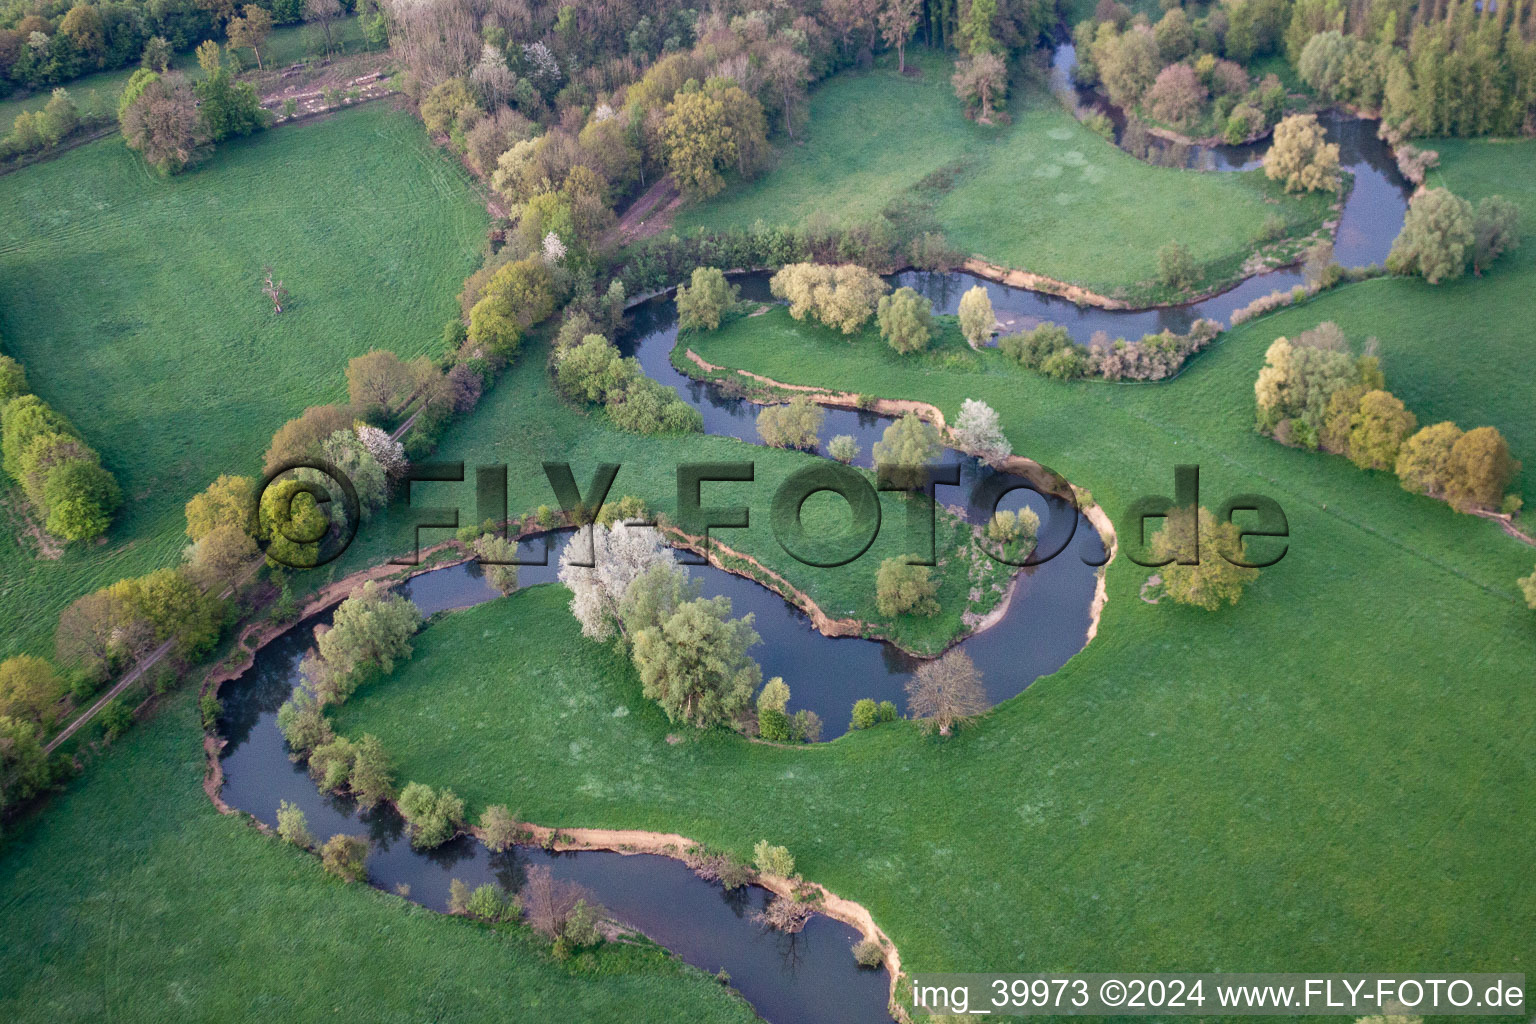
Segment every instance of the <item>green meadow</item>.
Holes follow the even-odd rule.
[[[158,178],[115,137],[0,178],[0,348],[26,365],[32,389],[70,418],[117,476],[126,498],[104,546],[73,546],[58,560],[38,559],[30,543],[9,530],[0,546],[0,594],[12,612],[0,654],[49,651],[58,613],[69,601],[102,585],[178,561],[183,543],[182,506],[223,472],[254,473],[273,430],[308,406],[345,399],[347,360],[380,346],[409,356],[438,351],[443,321],[459,313],[454,294],[477,262],[487,220],[457,165],[434,150],[412,115],[375,104],[323,119],[286,126],[227,144],[199,169],[170,179]],[[260,289],[264,266],[287,284],[291,301],[277,317]]]
[[[1293,234],[1308,234],[1323,222],[1326,206],[1322,197],[1288,198],[1259,171],[1230,174],[1153,167],[1124,152],[1083,126],[1041,87],[1016,85],[1010,101],[1011,126],[983,126],[967,120],[949,85],[950,61],[922,50],[908,57],[922,72],[921,78],[900,77],[890,61],[869,72],[841,74],[813,92],[805,137],[782,147],[774,167],[752,182],[736,182],[715,199],[682,207],[675,222],[679,232],[767,224],[801,225],[816,217],[835,224],[869,221],[892,203],[914,201],[927,207],[954,247],[993,262],[1081,285],[1105,294],[1142,296],[1156,292],[1156,251],[1167,242],[1183,242],[1212,282],[1234,277],[1269,214],[1283,217]]]

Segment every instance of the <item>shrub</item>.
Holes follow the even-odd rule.
[[[850,435],[837,435],[831,439],[828,445],[828,454],[834,459],[845,464],[850,464],[856,460],[860,453],[860,446],[854,437]]]
[[[491,805],[486,808],[480,819],[480,838],[487,848],[493,852],[503,852],[511,847],[515,842],[517,830],[516,820],[505,805]]]
[[[367,836],[350,836],[338,834],[326,841],[321,851],[322,863],[326,871],[349,883],[362,879],[366,874],[366,859],[369,848]]]
[[[310,849],[315,845],[315,841],[308,828],[306,816],[302,809],[282,799],[277,812],[277,834],[285,841],[305,849]]]
[[[1199,271],[1187,247],[1178,242],[1168,242],[1157,251],[1157,260],[1159,281],[1166,287],[1177,289],[1184,289],[1192,286],[1199,278]]]
[[[804,396],[796,396],[788,404],[766,406],[759,412],[756,423],[758,434],[767,445],[783,448],[814,449],[819,441],[819,433],[826,414],[821,407]]]
[[[1473,269],[1479,275],[1504,253],[1515,249],[1519,243],[1520,210],[1515,204],[1501,196],[1487,196],[1477,204],[1473,221]]]
[[[511,916],[509,902],[503,890],[495,884],[486,883],[474,889],[465,903],[465,912],[470,916],[486,922],[497,922]]]
[[[786,847],[773,845],[766,840],[760,840],[754,845],[753,862],[759,872],[764,875],[787,879],[794,878],[795,860]]]
[[[99,714],[105,737],[109,742],[113,741],[123,734],[133,724],[133,713],[131,708],[119,700],[113,700],[106,705]]]
[[[860,967],[872,969],[882,967],[884,962],[883,950],[879,942],[871,939],[861,939],[851,947],[855,959]]]
[[[881,723],[894,722],[898,717],[898,712],[894,702],[887,700],[879,702],[878,709],[878,718]]]
[[[878,706],[874,700],[867,698],[856,700],[853,707],[849,729],[854,730],[868,729],[878,723]]]
[[[791,722],[788,715],[783,710],[774,708],[759,709],[758,716],[759,737],[764,740],[774,742],[789,742],[793,737]]]
[[[464,822],[464,802],[449,789],[436,791],[424,784],[412,782],[402,790],[398,802],[400,812],[410,828],[412,847],[419,849],[434,848],[454,837]]]
[[[876,601],[878,610],[883,616],[890,617],[906,614],[933,616],[940,611],[936,598],[940,583],[933,575],[930,566],[909,564],[903,557],[884,559],[877,573],[876,584]]]
[[[802,709],[795,712],[790,719],[791,738],[799,742],[814,743],[820,740],[822,729],[822,722],[819,715],[808,709]]]

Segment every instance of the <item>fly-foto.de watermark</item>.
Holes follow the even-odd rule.
[[[701,541],[705,552],[718,531],[750,528],[754,514],[767,515],[776,541],[790,557],[810,567],[835,568],[862,558],[885,527],[881,493],[904,494],[903,543],[910,564],[936,565],[936,531],[942,487],[959,487],[962,469],[957,464],[877,465],[873,474],[832,461],[808,466],[768,487],[759,483],[754,461],[680,463],[675,468],[676,502],[668,524]],[[363,516],[355,486],[344,471],[326,460],[305,460],[274,469],[263,479],[253,512],[269,561],[295,568],[313,568],[337,559],[356,538]],[[1176,557],[1159,558],[1150,551],[1151,525],[1180,516],[1194,516],[1201,499],[1198,465],[1173,466],[1174,495],[1147,495],[1132,501],[1115,521],[1121,551],[1137,565],[1198,564],[1202,557],[1220,557],[1246,568],[1265,568],[1277,564],[1289,550],[1289,522],[1277,501],[1252,492],[1231,495],[1214,508],[1218,522],[1232,522],[1240,532],[1238,551],[1201,551],[1199,530],[1188,530],[1193,544]],[[423,530],[457,530],[463,522],[505,525],[510,505],[507,464],[475,466],[471,475],[462,461],[410,465],[400,484],[405,509],[394,527],[401,531],[393,564],[419,564]],[[1009,566],[1037,566],[1055,559],[1069,548],[1083,517],[1077,491],[1060,476],[1043,467],[1032,477],[992,472],[975,487],[970,502],[989,518],[1007,494],[1024,489],[1048,498],[1048,520],[1040,531],[1041,543],[1021,559],[987,547],[988,556]],[[597,463],[583,489],[570,462],[543,462],[540,468],[549,489],[530,504],[556,500],[564,526],[584,526],[594,522],[623,471],[622,463]],[[846,528],[835,532],[809,525],[803,513],[808,500],[819,494],[833,495],[847,506]],[[415,485],[465,483],[474,479],[473,519],[464,504],[420,503]],[[1080,545],[1077,558],[1094,567],[1108,561],[1108,551]],[[1051,518],[1068,515],[1066,527],[1053,527]]]

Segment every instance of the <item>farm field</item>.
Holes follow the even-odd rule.
[[[1106,295],[1154,291],[1157,249],[1170,241],[1183,242],[1213,281],[1236,275],[1267,215],[1283,216],[1296,234],[1307,234],[1322,222],[1326,208],[1320,198],[1288,198],[1260,172],[1221,174],[1153,167],[1132,157],[1080,124],[1042,88],[1015,85],[1010,99],[1011,126],[990,128],[967,120],[949,85],[949,62],[920,51],[908,60],[923,69],[922,78],[902,78],[887,60],[868,73],[844,73],[813,92],[806,138],[781,148],[777,165],[755,182],[734,183],[714,199],[681,207],[675,224],[679,232],[749,226],[755,222],[798,225],[817,215],[835,224],[870,220],[892,202],[910,200],[931,205],[933,216],[954,247],[990,261],[1082,285]]]
[[[442,322],[458,312],[454,294],[476,260],[487,219],[456,166],[435,151],[410,115],[376,103],[326,119],[283,127],[226,145],[196,174],[161,181],[116,139],[104,140],[0,179],[0,347],[25,364],[33,389],[73,421],[122,483],[126,501],[103,547],[71,548],[57,561],[40,560],[9,530],[0,551],[0,589],[13,612],[0,653],[51,651],[51,632],[63,605],[93,588],[176,561],[181,553],[182,505],[222,472],[259,472],[261,454],[274,429],[307,406],[344,399],[347,359],[379,346],[410,356],[439,350]],[[259,289],[266,264],[289,286],[291,303],[279,318]]]
[[[342,1013],[365,1020],[506,1020],[508,1007],[534,1008],[549,1019],[613,1022],[641,1021],[744,1022],[756,1018],[709,976],[678,964],[655,946],[608,945],[587,968],[560,965],[525,930],[498,934],[481,925],[446,918],[364,885],[346,885],[324,874],[317,859],[214,810],[200,786],[204,764],[195,692],[177,694],[151,725],[134,730],[93,766],[90,775],[6,842],[0,896],[6,908],[0,993],[0,1016],[10,1021],[68,1021],[268,1018],[316,1019]]]

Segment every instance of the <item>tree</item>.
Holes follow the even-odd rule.
[[[376,413],[388,416],[412,396],[417,379],[412,367],[390,350],[376,349],[349,360],[346,371],[349,401],[365,413]]]
[[[287,745],[301,758],[331,742],[335,737],[320,703],[307,686],[300,686],[279,708],[276,721]]]
[[[120,113],[120,127],[127,146],[140,152],[148,163],[164,174],[175,174],[200,159],[209,140],[208,132],[198,112],[197,99],[191,87],[180,74],[167,73],[146,84],[138,96]]]
[[[1451,449],[1446,490],[1448,499],[1459,507],[1497,508],[1520,468],[1520,463],[1511,457],[1506,440],[1495,427],[1480,427],[1467,432],[1456,439]]]
[[[327,57],[331,56],[334,48],[333,31],[334,23],[344,14],[338,0],[303,0],[303,17],[305,21],[319,26],[325,43]]]
[[[114,606],[113,613],[115,628],[125,633],[124,647],[118,648],[125,657],[139,658],[155,645],[172,639],[175,656],[188,662],[209,650],[217,640],[223,620],[224,605],[216,596],[205,593],[183,570],[166,568],[141,577],[123,579],[105,589]]]
[[[6,796],[22,800],[28,799],[48,786],[51,780],[48,757],[40,741],[38,725],[28,720],[0,716],[0,770],[7,778],[5,789],[0,789],[0,804]]]
[[[352,766],[348,778],[348,784],[360,807],[367,809],[390,797],[394,790],[394,777],[392,760],[384,749],[381,741],[374,735],[365,733],[354,746]]]
[[[448,788],[436,791],[424,784],[413,782],[404,787],[397,801],[400,812],[410,828],[410,838],[414,849],[433,849],[454,837],[464,822],[464,803]]]
[[[766,125],[761,105],[730,78],[712,78],[702,87],[685,85],[668,106],[660,131],[667,165],[682,191],[698,198],[710,197],[724,188],[723,171],[733,168],[746,177],[767,150]]]
[[[0,715],[15,719],[26,719],[46,726],[52,722],[52,708],[64,691],[63,682],[48,662],[32,655],[20,654],[0,662]]]
[[[302,809],[286,800],[282,800],[277,811],[277,830],[279,837],[285,841],[305,849],[313,848],[315,841],[308,827],[306,815]]]
[[[787,404],[766,406],[759,412],[756,423],[758,434],[767,445],[784,448],[814,449],[819,442],[819,435],[825,416],[824,410],[817,404],[804,396],[796,396]]]
[[[904,54],[905,46],[917,26],[923,5],[922,0],[887,0],[879,15],[879,23],[884,40],[888,46],[896,49],[898,53],[898,73],[905,74]]]
[[[195,579],[207,590],[218,593],[227,587],[232,588],[248,573],[260,554],[257,544],[243,529],[231,524],[225,524],[212,529],[188,549],[188,566]]]
[[[6,474],[19,483],[26,484],[23,463],[25,454],[36,439],[44,434],[59,434],[76,436],[76,432],[64,417],[36,395],[27,394],[12,400],[0,411],[0,463]]]
[[[0,409],[13,399],[29,393],[29,388],[24,368],[20,363],[8,356],[0,355]]]
[[[789,314],[799,321],[809,314],[828,326],[850,335],[858,332],[875,313],[878,300],[885,293],[886,285],[877,275],[863,267],[851,264],[833,266],[813,263],[786,264],[770,280],[770,290],[773,297],[789,301]]]
[[[248,533],[254,529],[253,516],[255,497],[253,481],[246,477],[221,474],[208,488],[187,502],[185,507],[186,535],[195,543],[222,525],[234,526]]]
[[[319,455],[322,444],[338,430],[349,429],[355,418],[355,411],[348,406],[328,405],[306,408],[300,416],[286,422],[274,435],[264,458],[264,472],[274,473],[297,462],[311,459]],[[263,494],[263,505],[267,498]]]
[[[1392,470],[1396,464],[1402,445],[1417,426],[1416,417],[1392,393],[1382,390],[1370,390],[1362,396],[1350,422],[1347,451],[1352,463],[1363,469]]]
[[[106,678],[120,652],[116,642],[124,637],[119,631],[118,605],[104,589],[79,598],[66,608],[60,617],[55,636],[55,655],[59,663],[82,674],[87,679],[98,681]]]
[[[273,303],[274,313],[280,315],[283,311],[283,303],[287,301],[288,292],[281,280],[274,281],[274,275],[271,267],[263,267],[264,279],[262,289],[263,294]]]
[[[850,435],[837,435],[831,439],[828,445],[828,455],[842,464],[850,464],[856,460],[860,453],[860,446],[855,438]]]
[[[512,562],[517,558],[517,545],[508,539],[487,532],[475,540],[473,549],[476,556],[480,561],[486,582],[504,596],[516,591],[518,580],[518,566]]]
[[[174,57],[174,49],[168,40],[162,36],[155,35],[147,38],[141,57],[141,69],[163,74],[167,71]]]
[[[789,742],[793,737],[793,727],[785,708],[791,695],[789,688],[780,677],[774,677],[765,684],[757,699],[758,733],[763,740],[773,742]]]
[[[409,658],[412,652],[411,638],[423,622],[420,611],[408,598],[390,593],[369,580],[338,606],[330,628],[319,634],[316,642],[318,665],[306,658],[311,670],[306,673],[323,703],[343,703],[361,683],[374,676],[391,674],[397,661]]]
[[[692,287],[679,285],[676,292],[679,330],[714,330],[719,327],[723,314],[735,304],[740,289],[728,283],[722,270],[711,267],[696,267],[692,273]]]
[[[1231,522],[1218,522],[1207,508],[1172,509],[1165,518],[1163,528],[1152,538],[1151,549],[1156,560],[1173,559],[1160,568],[1165,592],[1176,602],[1214,611],[1223,603],[1235,604],[1246,587],[1259,577],[1259,570],[1235,564],[1233,560],[1244,561],[1244,553],[1239,528]],[[1180,564],[1197,559],[1196,564]]]
[[[1450,488],[1452,451],[1463,432],[1452,422],[1444,421],[1423,428],[1405,440],[1400,449],[1395,466],[1395,471],[1403,488],[1408,491],[1440,497],[1445,495]]]
[[[908,563],[903,556],[883,560],[876,575],[876,605],[881,615],[891,618],[906,614],[931,617],[939,613],[940,608],[936,599],[939,588],[939,580],[935,578],[929,566]]]
[[[1430,284],[1462,276],[1474,247],[1474,214],[1471,204],[1442,187],[1417,193],[1412,198],[1402,227],[1387,258],[1387,269],[1393,273],[1421,275]]]
[[[893,480],[903,486],[916,487],[923,478],[923,468],[938,459],[941,449],[938,431],[912,412],[908,412],[885,429],[881,440],[873,445],[872,454],[876,466],[885,468]]]
[[[771,844],[766,840],[759,840],[753,847],[753,863],[761,875],[782,879],[791,880],[795,877],[795,859],[785,846]]]
[[[702,729],[732,719],[746,707],[761,678],[761,668],[745,652],[761,639],[752,627],[753,615],[730,620],[731,601],[723,596],[710,599],[699,598],[683,603],[663,624],[642,630],[634,637],[634,662],[640,674],[644,696],[657,700],[672,722],[686,721]]]
[[[993,103],[1006,95],[1007,83],[1006,67],[1001,57],[994,53],[986,52],[956,61],[951,83],[957,97],[966,104],[980,106],[977,119],[980,123],[991,124]]]
[[[989,707],[981,676],[969,656],[959,649],[953,649],[938,658],[920,665],[906,685],[909,715],[917,721],[925,732],[936,732],[942,736],[949,736],[955,727],[984,713]]]
[[[79,122],[78,110],[68,91],[62,88],[56,88],[41,112],[38,128],[46,145],[54,146],[74,132]]]
[[[1101,26],[1092,50],[1093,59],[1112,103],[1126,111],[1137,106],[1153,84],[1162,65],[1154,34],[1150,28],[1136,26],[1120,34]]]
[[[272,15],[264,8],[253,4],[246,4],[243,9],[243,17],[232,18],[226,25],[226,34],[231,47],[251,49],[260,70],[262,66],[260,50],[270,35],[273,25]]]
[[[1199,278],[1199,271],[1188,248],[1177,241],[1167,243],[1158,249],[1157,257],[1159,281],[1167,287],[1177,289],[1185,289],[1191,287]]]
[[[484,348],[486,354],[500,360],[509,359],[516,351],[523,331],[549,317],[554,310],[556,302],[554,278],[548,265],[539,257],[528,257],[505,265],[497,270],[485,287],[482,297],[470,311],[469,341]]]
[[[1181,61],[1195,50],[1196,36],[1195,30],[1183,8],[1175,6],[1169,9],[1152,29],[1160,60],[1171,62]],[[1179,65],[1169,63],[1170,67]]]
[[[585,888],[574,882],[555,879],[550,868],[544,865],[534,865],[527,870],[525,881],[520,892],[530,927],[547,938],[557,943],[572,930],[572,925],[583,923],[584,915],[578,911],[578,907],[596,907],[595,902]]]
[[[322,863],[326,871],[348,883],[358,881],[366,876],[366,860],[369,850],[369,842],[367,836],[352,836],[337,834],[328,839],[321,850]]]
[[[505,805],[490,805],[482,813],[479,826],[479,836],[488,849],[494,852],[505,852],[515,844],[517,833],[517,821]]]
[[[1286,116],[1275,128],[1273,142],[1264,159],[1264,170],[1269,179],[1282,181],[1287,192],[1336,190],[1339,186],[1339,145],[1325,142],[1325,132],[1312,114]]]
[[[1520,210],[1514,203],[1501,196],[1487,196],[1477,204],[1473,222],[1473,269],[1479,275],[1488,268],[1504,253],[1515,249],[1519,243]]]
[[[91,459],[72,459],[61,463],[48,473],[44,489],[44,507],[47,511],[45,526],[49,533],[69,541],[88,541],[106,532],[113,513],[121,501],[121,491],[112,475],[96,463],[93,452]]]
[[[1188,125],[1198,118],[1208,95],[1194,68],[1184,64],[1172,64],[1162,69],[1146,98],[1151,113],[1157,119],[1180,126]]]
[[[954,427],[955,440],[962,449],[977,455],[984,461],[994,465],[1008,458],[1012,453],[1011,445],[1003,432],[998,414],[987,404],[977,400],[965,399]]]
[[[961,298],[958,307],[958,317],[962,333],[972,348],[980,348],[991,336],[996,324],[996,315],[986,289],[979,284],[968,289]]]
[[[473,890],[465,903],[465,913],[469,916],[483,921],[494,922],[502,920],[508,916],[512,908],[503,890],[493,883],[485,883]]]
[[[582,627],[583,634],[591,639],[606,640],[622,620],[621,609],[630,585],[654,565],[676,565],[655,527],[616,522],[610,527],[590,526],[592,566],[577,565],[589,553],[579,535],[562,549],[558,579],[572,592],[571,611]]]
[[[910,287],[902,287],[892,294],[883,296],[878,301],[877,318],[881,335],[895,351],[903,354],[921,350],[927,346],[932,332],[931,304]]]

